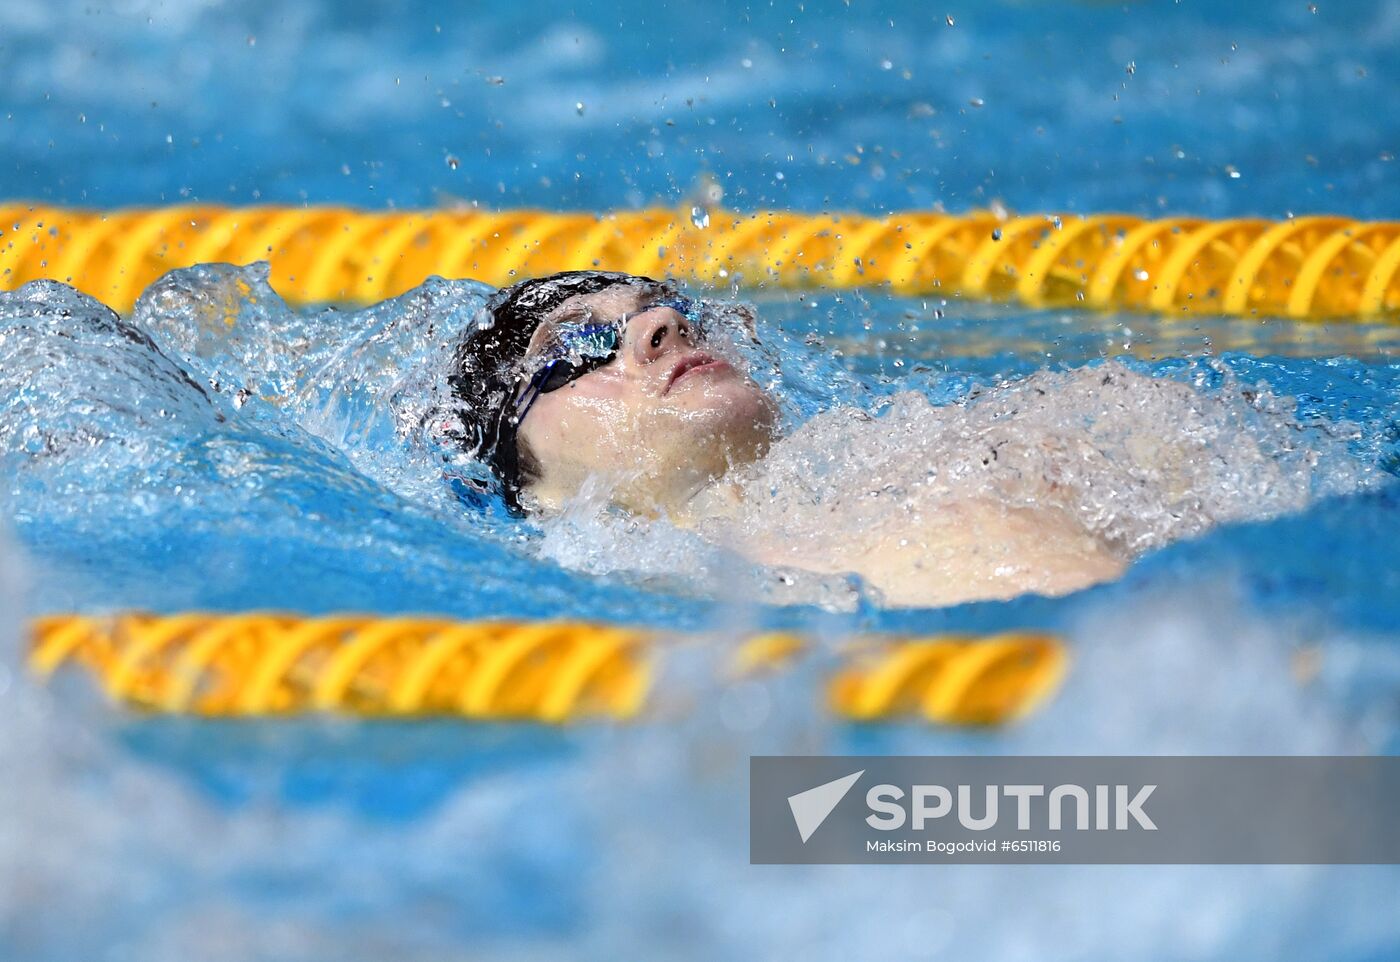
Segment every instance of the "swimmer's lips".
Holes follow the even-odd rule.
[[[695,372],[710,372],[715,373],[732,369],[729,363],[701,352],[697,352],[680,360],[672,370],[665,389],[662,393],[669,393],[673,386],[682,378]]]

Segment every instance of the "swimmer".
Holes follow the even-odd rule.
[[[988,494],[889,515],[887,522],[839,532],[817,520],[818,537],[755,528],[744,511],[741,475],[778,441],[776,403],[762,388],[725,357],[716,338],[708,340],[699,306],[670,284],[618,273],[584,271],[522,281],[499,291],[487,305],[488,323],[472,329],[458,345],[451,380],[467,435],[461,440],[490,467],[513,511],[545,515],[562,509],[588,484],[604,486],[613,504],[632,513],[663,517],[680,527],[691,528],[757,562],[831,574],[858,573],[892,605],[922,606],[1011,597],[1028,592],[1062,594],[1119,576],[1127,562],[1049,498],[1043,507],[1003,503]]]

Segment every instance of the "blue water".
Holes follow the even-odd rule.
[[[18,0],[0,11],[0,68],[7,79],[0,146],[7,196],[106,206],[191,199],[209,202],[345,202],[372,207],[433,205],[448,196],[499,207],[610,208],[679,201],[704,174],[715,178],[738,208],[899,210],[941,204],[954,211],[1001,201],[1014,209],[1282,215],[1287,211],[1394,216],[1400,120],[1381,105],[1400,82],[1400,13],[1390,0],[1266,2],[1014,3],[882,4],[879,12],[839,2],[611,4],[604,10],[521,4],[492,11],[423,2],[93,2]]]
[[[430,398],[442,340],[467,321],[485,289],[454,279],[367,311],[292,313],[269,292],[230,300],[228,268],[175,277],[128,320],[57,286],[0,296],[1,637],[0,958],[405,959],[558,957],[1389,958],[1400,944],[1394,869],[1297,867],[767,868],[746,865],[748,755],[821,752],[1202,753],[1396,751],[1400,729],[1400,488],[1400,327],[1040,312],[857,292],[797,296],[753,289],[790,427],[846,405],[880,412],[906,389],[948,406],[1037,373],[1112,364],[1198,386],[1207,409],[1242,426],[1210,450],[1226,461],[1248,446],[1255,414],[1324,462],[1306,507],[1276,514],[1268,493],[1216,492],[1234,521],[1147,552],[1119,582],[1070,596],[901,612],[851,590],[717,602],[700,552],[668,571],[666,532],[622,539],[609,527],[540,531],[453,499],[432,449],[402,424]],[[0,160],[5,196],[94,205],[203,201],[606,208],[678,203],[712,180],[729,206],[880,211],[932,206],[1272,215],[1313,211],[1395,217],[1400,120],[1383,106],[1400,77],[1400,3],[947,5],[628,5],[561,12],[533,3],[491,13],[421,4],[127,3],[9,3],[0,8]],[[657,699],[689,708],[678,718],[618,730],[310,721],[228,725],[114,713],[76,676],[40,691],[19,673],[16,628],[24,613],[116,607],[328,610],[599,618],[714,633],[714,644],[671,661]],[[1075,667],[1061,696],[1026,724],[993,733],[833,725],[818,709],[816,669],[734,687],[718,681],[723,650],[741,628],[785,624],[833,638],[854,630],[1058,629],[1072,641]],[[232,339],[199,339],[197,304],[236,310]],[[593,537],[617,565],[565,564]],[[1266,478],[1269,458],[1240,463],[1243,483]],[[1275,397],[1265,412],[1240,404],[1244,392]],[[1089,411],[1063,402],[1064,431]]]

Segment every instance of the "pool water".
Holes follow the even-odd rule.
[[[783,403],[792,461],[860,447],[879,471],[917,471],[960,458],[959,432],[1005,431],[1024,444],[1084,437],[1112,404],[1116,438],[1160,437],[1187,445],[1198,499],[1141,481],[1125,441],[1090,468],[1112,495],[1097,507],[1142,553],[1120,581],[1065,597],[895,610],[850,578],[773,579],[661,524],[634,524],[589,505],[545,526],[511,522],[492,501],[464,505],[442,477],[473,465],[448,459],[420,429],[441,388],[443,350],[487,293],[469,280],[434,281],[386,305],[290,311],[253,268],[209,266],[165,278],[126,319],[57,284],[0,295],[0,451],[5,548],[0,553],[0,766],[0,956],[18,958],[248,959],[554,957],[1389,958],[1400,943],[1393,867],[754,867],[747,864],[747,757],[775,753],[1339,753],[1396,751],[1400,676],[1400,333],[1399,326],[1048,312],[865,292],[710,291],[757,303],[764,343],[747,361]],[[528,4],[492,19],[420,5],[131,3],[13,4],[0,10],[7,89],[0,152],[10,195],[93,206],[197,200],[608,208],[682,202],[716,183],[730,206],[892,210],[933,205],[1281,216],[1312,211],[1392,217],[1399,121],[1374,105],[1399,79],[1400,3],[1169,4],[895,5],[878,17],[845,5],[638,5],[560,16]],[[633,726],[567,729],[318,719],[233,725],[120,714],[77,676],[39,690],[20,671],[19,626],[29,613],[113,608],[413,612],[461,616],[588,617],[708,634],[713,642],[669,661],[655,697],[667,717]],[[1055,629],[1071,642],[1074,664],[1062,694],[1025,723],[995,732],[836,724],[820,710],[817,669],[732,685],[718,668],[738,635],[773,624],[832,639],[854,631]],[[1190,389],[1190,402],[1093,387],[1093,371]],[[1223,523],[1156,536],[1139,522],[1148,510]],[[857,478],[837,475],[831,492],[864,511]],[[1051,398],[1031,411],[1014,403],[1030,383]],[[877,415],[854,428],[841,421],[850,407]]]

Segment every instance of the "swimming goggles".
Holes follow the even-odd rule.
[[[515,398],[512,422],[518,426],[541,394],[561,389],[569,383],[611,362],[617,355],[627,323],[632,317],[659,307],[670,307],[685,318],[693,335],[700,340],[704,336],[697,307],[692,299],[679,293],[667,295],[615,320],[599,321],[591,317],[575,322],[560,325],[550,336],[542,349],[529,362],[530,372]]]

